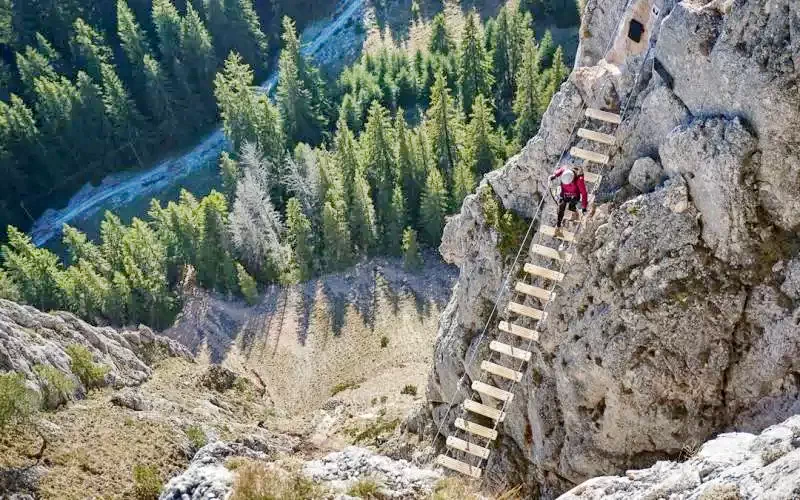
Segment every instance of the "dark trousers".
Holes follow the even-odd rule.
[[[561,227],[567,205],[571,211],[577,211],[577,206],[580,201],[580,197],[574,197],[561,195],[559,199],[558,209],[557,216],[557,222],[556,227]]]

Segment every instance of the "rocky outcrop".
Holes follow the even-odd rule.
[[[628,470],[623,477],[599,477],[588,481],[561,496],[558,500],[611,500],[657,498],[712,500],[745,500],[761,498],[787,499],[800,497],[800,415],[769,428],[759,435],[744,433],[733,433],[723,434],[705,444],[695,452],[687,447],[686,454],[693,455],[683,462],[658,462],[653,467],[643,470]]]
[[[613,107],[623,102],[626,112],[610,168],[597,192],[597,205],[575,245],[577,254],[540,330],[542,335],[502,428],[502,437],[487,467],[487,480],[502,488],[522,482],[544,498],[552,498],[593,476],[609,474],[679,456],[687,443],[704,441],[722,430],[757,431],[800,412],[800,274],[797,229],[800,225],[800,89],[791,49],[800,43],[796,2],[777,0],[766,10],[760,0],[735,0],[731,2],[683,2],[665,10],[655,26],[659,40],[646,63],[620,65],[623,75],[615,76],[602,66],[577,68],[558,93],[543,117],[540,132],[503,168],[487,175],[478,190],[491,186],[506,208],[530,218],[544,197],[543,221],[553,224],[553,206],[541,183],[557,162],[584,105]],[[483,377],[479,365],[489,347],[480,334],[494,305],[503,312],[510,294],[497,295],[511,262],[498,251],[499,233],[486,222],[478,195],[471,195],[447,225],[440,252],[462,272],[452,298],[442,316],[428,393],[436,423],[455,416],[443,402],[463,400],[471,381]],[[594,14],[598,24],[585,27],[599,33],[625,1],[607,2]],[[583,39],[580,63],[585,65],[598,50]],[[642,72],[637,86],[631,73],[641,67]]]
[[[167,356],[180,356],[190,359],[192,355],[178,343],[155,334],[149,328],[141,327],[137,330],[119,331],[112,328],[92,326],[71,314],[62,312],[44,313],[32,307],[0,299],[0,371],[15,371],[24,375],[30,387],[43,396],[45,380],[37,372],[39,366],[51,366],[63,374],[65,378],[72,381],[75,395],[85,394],[87,389],[72,372],[67,348],[75,344],[86,348],[92,355],[94,362],[106,365],[109,370],[104,382],[115,387],[135,386],[144,382],[151,374],[149,363]],[[63,401],[48,394],[49,398],[42,398],[43,403],[51,407],[59,406]],[[59,398],[70,397],[61,394]]]

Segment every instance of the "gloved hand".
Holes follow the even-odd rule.
[[[551,181],[557,178],[556,177],[555,175],[551,175],[550,174],[549,179]]]

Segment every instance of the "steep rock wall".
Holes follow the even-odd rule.
[[[798,87],[798,5],[790,0],[741,0],[678,3],[657,21],[658,41],[635,89],[633,76],[639,61],[624,65],[618,78],[598,66],[577,68],[552,101],[537,135],[504,168],[486,175],[478,191],[491,187],[505,207],[529,218],[544,193],[540,183],[554,166],[585,103],[613,105],[634,89],[611,170],[598,190],[597,205],[577,243],[577,255],[542,328],[542,336],[501,431],[502,436],[487,467],[487,480],[499,487],[525,483],[533,493],[550,499],[588,478],[652,464],[655,460],[678,456],[687,443],[702,442],[721,430],[757,431],[800,411],[800,245],[796,232],[800,222],[800,91]],[[435,421],[440,424],[448,409],[442,402],[463,400],[487,353],[489,342],[477,343],[510,262],[496,247],[501,235],[487,224],[478,194],[467,197],[460,213],[448,222],[440,251],[446,260],[460,266],[461,276],[442,318],[428,393]],[[593,34],[600,31],[626,2],[604,2]],[[657,184],[653,191],[628,183],[645,167]],[[603,44],[582,43],[582,64]],[[548,200],[543,221],[553,224],[553,208]],[[496,304],[502,312],[509,297],[506,293]],[[456,383],[466,373],[461,392]]]

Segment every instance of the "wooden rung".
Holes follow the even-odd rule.
[[[580,128],[578,131],[578,136],[582,138],[609,145],[614,145],[616,140],[614,136],[607,134],[584,128]]]
[[[608,163],[610,159],[608,155],[599,153],[593,151],[582,149],[583,148],[572,147],[570,150],[570,155],[574,157],[593,162],[602,164],[604,165]],[[585,177],[585,180],[590,180]]]
[[[557,236],[556,233],[556,228],[551,226],[543,225],[539,227],[539,231],[543,234],[563,240],[563,241],[574,242],[575,238],[575,233],[562,229],[561,231],[561,235]]]
[[[480,403],[476,401],[467,399],[463,403],[464,408],[469,411],[489,418],[499,422],[503,422],[506,414],[502,411]]]
[[[532,244],[530,250],[534,253],[546,257],[562,261],[570,262],[572,259],[572,254],[565,252],[559,251],[555,249],[545,246],[537,244]]]
[[[546,318],[546,313],[538,309],[520,304],[515,302],[509,302],[508,306],[508,310],[514,313],[531,318],[537,320],[542,320]]]
[[[482,470],[478,468],[444,455],[439,455],[437,458],[437,464],[465,475],[478,479],[481,477]]]
[[[537,298],[541,300],[546,301],[552,300],[556,295],[552,292],[539,287],[534,286],[521,282],[516,282],[515,286],[515,290],[520,293]]]
[[[604,111],[594,108],[586,108],[585,115],[590,118],[599,120],[604,121],[615,124],[620,124],[622,120],[620,115]]]
[[[448,436],[446,442],[446,446],[472,455],[484,459],[488,458],[490,451],[489,449],[452,436]]]
[[[591,172],[584,171],[584,179],[586,182],[593,183],[599,183],[602,178],[602,176]],[[590,204],[591,202],[593,200],[590,200]]]
[[[490,440],[495,440],[499,434],[496,430],[459,418],[457,418],[455,422],[456,427],[467,432],[483,437]]]
[[[489,373],[517,382],[521,381],[523,375],[521,372],[487,361],[483,361],[481,364],[481,369]]]
[[[490,341],[490,350],[512,357],[526,361],[530,361],[532,353],[523,349],[516,348],[498,341]]]
[[[501,321],[499,324],[499,329],[505,332],[522,338],[527,340],[534,341],[538,341],[539,335],[537,331],[533,330],[517,325],[510,323],[506,321]]]
[[[565,276],[564,273],[557,272],[543,267],[528,263],[524,264],[524,272],[535,275],[544,278],[555,281],[562,281]]]
[[[471,386],[473,390],[481,394],[483,394],[502,401],[509,402],[513,400],[513,393],[505,391],[493,386],[479,381],[474,381]]]

